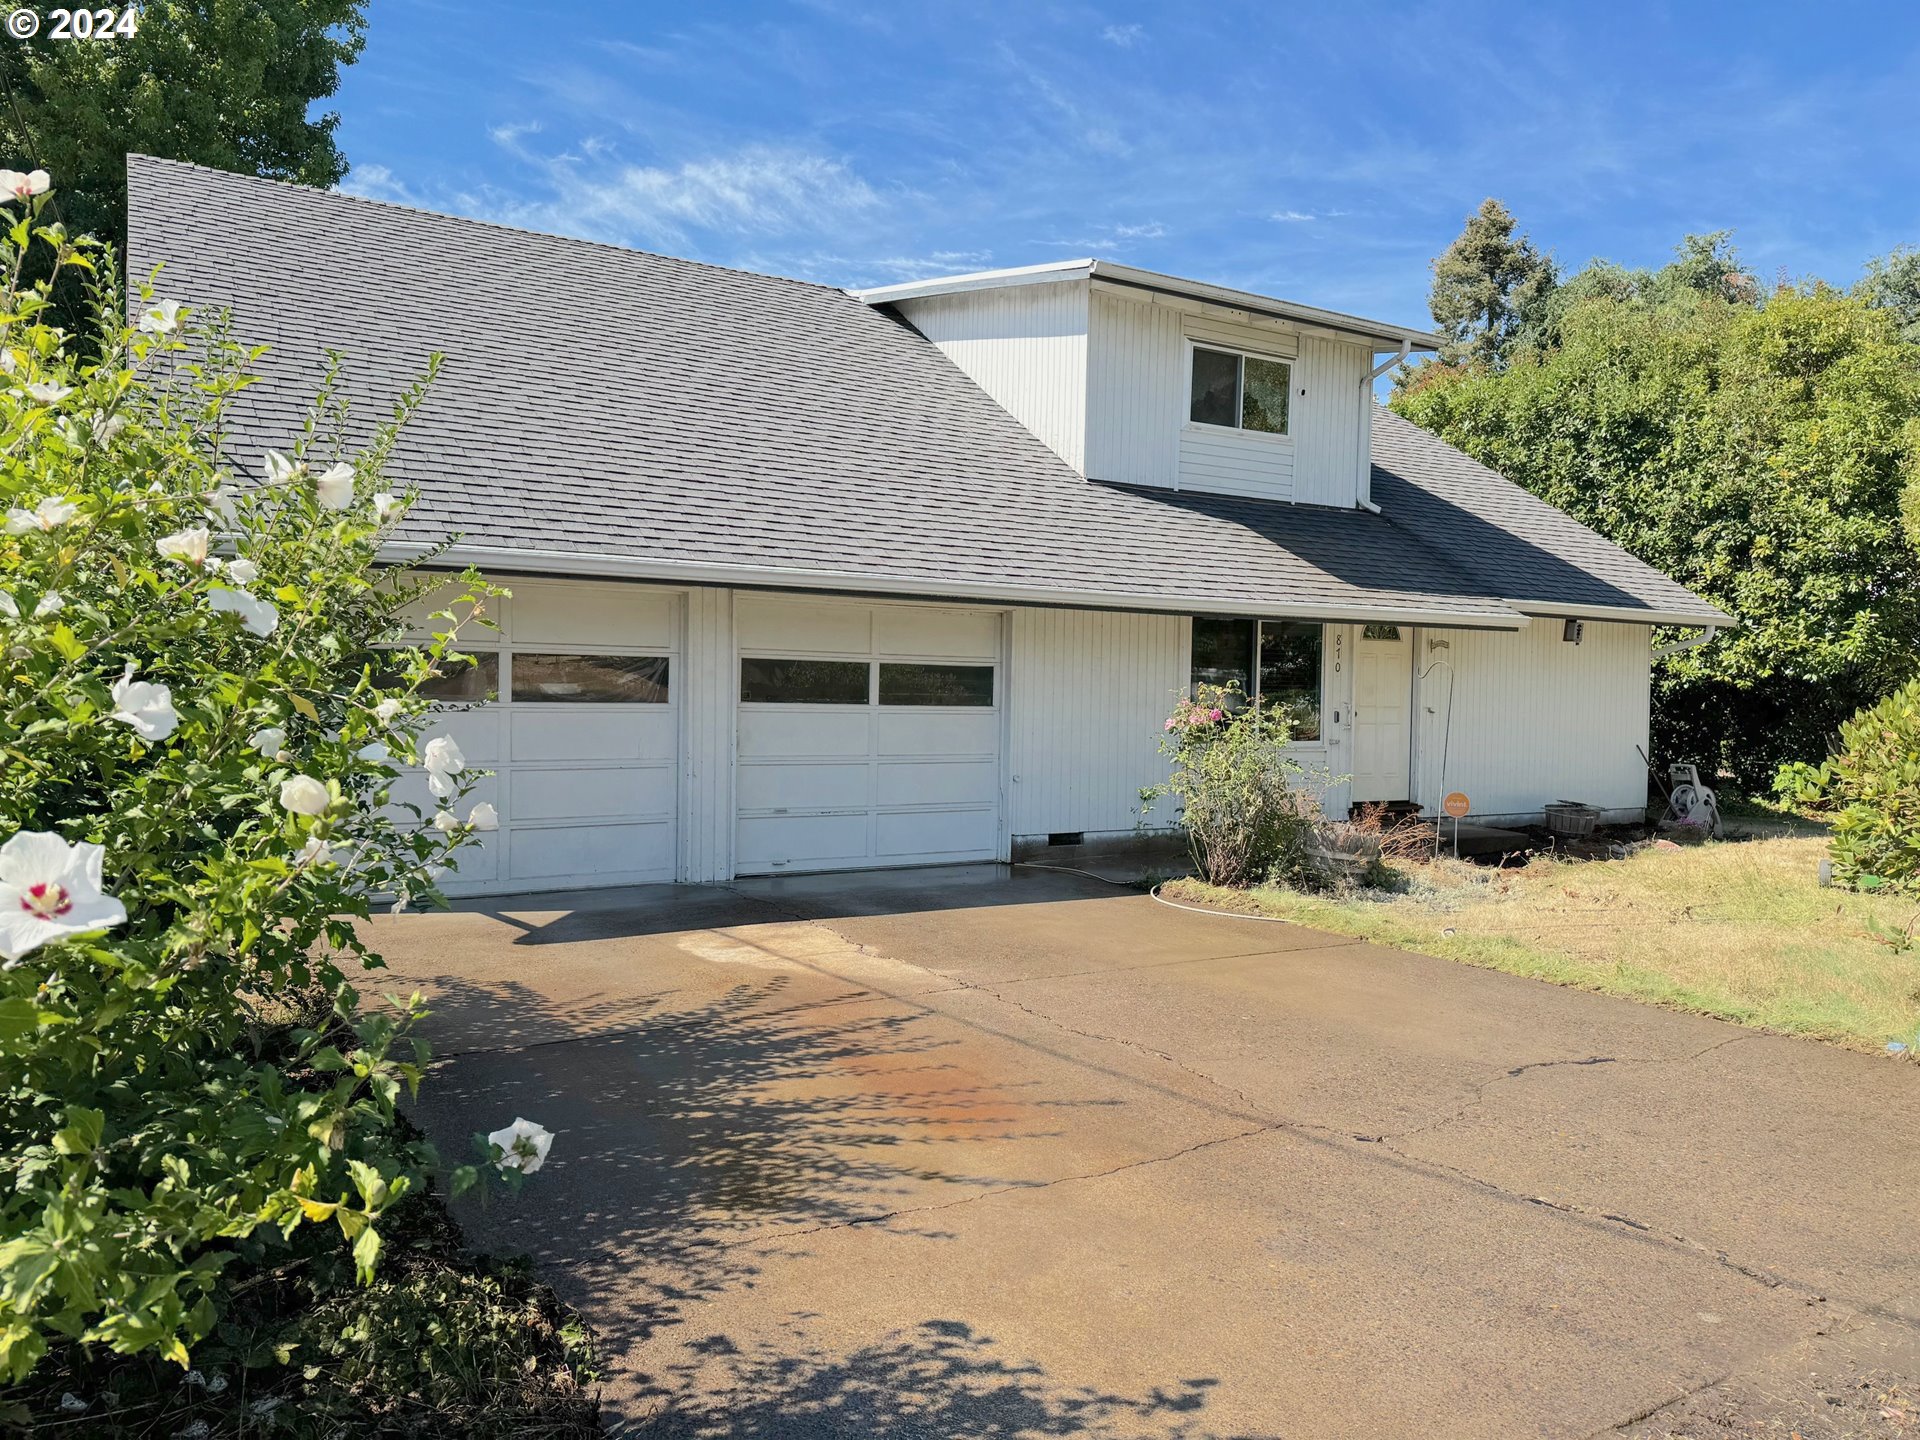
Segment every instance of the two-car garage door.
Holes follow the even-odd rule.
[[[427,732],[452,734],[474,768],[491,771],[471,797],[497,806],[501,830],[460,853],[459,870],[442,881],[449,894],[479,894],[670,881],[687,877],[678,846],[683,806],[707,806],[695,831],[732,824],[735,874],[766,874],[996,859],[1001,849],[1002,614],[993,611],[742,594],[735,596],[733,633],[704,655],[687,651],[685,595],[643,585],[557,580],[510,580],[512,598],[494,603],[499,630],[474,629],[460,643],[479,663],[438,683],[435,697],[447,704]],[[680,762],[682,754],[725,754],[729,720],[734,730],[732,781]],[[397,783],[394,794],[431,814],[433,805],[417,772]],[[716,695],[717,705],[682,705],[682,693]],[[683,729],[696,724],[723,733],[689,737]]]
[[[756,874],[996,859],[1000,839],[1001,617],[997,612],[904,605],[867,605],[741,596],[735,609],[739,676],[736,764],[736,873]]]

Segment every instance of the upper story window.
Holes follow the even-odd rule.
[[[1289,434],[1289,401],[1291,386],[1291,364],[1283,360],[1195,345],[1191,349],[1190,421],[1197,423],[1277,435]]]

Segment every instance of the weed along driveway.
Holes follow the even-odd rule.
[[[448,1157],[466,1155],[473,1116],[526,1116],[558,1132],[549,1163],[522,1193],[470,1214],[478,1242],[528,1253],[600,1331],[610,1413],[633,1433],[681,1436],[1522,1436],[1911,1433],[1920,1368],[1920,1262],[1912,1199],[1920,1190],[1920,1074],[1911,1066],[1287,925],[1182,912],[1075,875],[987,867],[474,901],[449,914],[383,918],[373,928],[393,970],[372,988],[427,993],[437,1068],[418,1115]]]

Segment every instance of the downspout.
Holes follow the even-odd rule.
[[[1715,638],[1719,625],[1710,624],[1705,626],[1701,634],[1686,640],[1679,641],[1654,648],[1651,653],[1653,658],[1662,658],[1701,647]]]

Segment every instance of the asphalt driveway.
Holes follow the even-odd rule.
[[[1920,1069],[1282,925],[1190,914],[1070,874],[971,868],[518,898],[374,923],[393,972],[373,988],[426,991],[437,1061],[417,1114],[448,1154],[520,1114],[559,1132],[548,1166],[520,1197],[465,1216],[481,1243],[530,1253],[602,1334],[610,1414],[631,1433],[666,1436],[1851,1436],[1920,1436]]]

